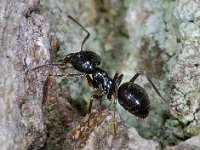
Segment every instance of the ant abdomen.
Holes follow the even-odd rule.
[[[122,107],[126,110],[138,117],[142,118],[146,118],[148,116],[150,109],[150,103],[149,98],[147,94],[144,89],[140,86],[134,83],[130,82],[126,82],[119,87],[118,92],[118,100]]]

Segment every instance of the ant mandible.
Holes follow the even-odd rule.
[[[68,16],[68,18],[75,22],[78,25],[87,33],[86,37],[83,40],[81,46],[81,50],[75,53],[71,53],[65,56],[61,63],[51,63],[43,65],[37,66],[31,69],[32,71],[38,69],[42,67],[51,66],[59,66],[68,67],[67,64],[71,64],[72,68],[80,72],[79,74],[54,75],[49,75],[52,76],[63,77],[70,78],[68,77],[86,76],[89,85],[93,87],[98,89],[98,88],[102,87],[102,91],[101,95],[93,95],[94,98],[99,99],[106,95],[109,100],[114,96],[114,100],[118,99],[119,104],[126,110],[135,116],[143,119],[147,117],[150,111],[150,101],[148,96],[145,90],[140,85],[133,83],[140,75],[144,75],[147,79],[157,94],[171,111],[178,115],[183,115],[184,113],[179,112],[171,108],[169,104],[166,99],[162,96],[148,75],[143,71],[138,72],[133,76],[131,80],[120,85],[124,74],[118,75],[120,74],[116,73],[113,79],[108,76],[107,72],[102,69],[103,68],[97,67],[101,64],[101,59],[99,55],[92,51],[84,51],[83,48],[90,35],[90,33],[76,20],[72,16]]]

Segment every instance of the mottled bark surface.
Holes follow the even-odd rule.
[[[199,130],[200,128],[199,114],[200,114],[199,107],[200,109],[200,70],[199,66],[200,62],[200,32],[199,23],[200,1],[191,0],[193,1],[185,0],[182,1],[177,1],[177,5],[175,11],[175,15],[181,22],[179,26],[180,34],[180,38],[182,45],[180,52],[178,56],[176,65],[173,66],[171,73],[171,79],[174,86],[173,93],[172,92],[173,103],[178,109],[182,109],[189,110],[189,115],[179,120],[183,123],[188,125],[183,129],[187,134],[195,135],[200,134]],[[188,105],[184,109],[184,104]]]
[[[0,54],[1,58],[0,65],[1,66],[0,70],[1,74],[0,79],[1,87],[0,98],[1,96],[0,105],[0,127],[1,125],[0,134],[0,149],[5,150],[14,149],[19,150],[28,149],[35,141],[38,148],[43,146],[45,139],[45,128],[42,113],[42,95],[43,82],[46,78],[41,78],[35,74],[30,75],[25,75],[26,70],[30,67],[38,63],[44,63],[49,57],[49,52],[50,44],[48,37],[49,25],[43,16],[34,11],[38,4],[38,0],[22,1],[16,1],[1,1],[0,32],[1,41],[0,42]]]

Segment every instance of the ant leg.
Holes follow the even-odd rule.
[[[51,67],[56,66],[57,67],[61,67],[67,65],[63,63],[48,63],[50,64],[39,65],[32,68],[28,70],[27,71],[27,72],[34,71],[38,69],[50,66]]]
[[[84,45],[88,39],[90,35],[90,34],[78,21],[71,16],[69,14],[68,17],[69,18],[72,20],[82,28],[87,34],[83,41],[82,40],[81,51],[83,51],[83,47]]]
[[[69,54],[64,58],[63,63],[52,63],[41,65],[36,66],[27,70],[26,73],[31,72],[29,71],[34,71],[41,68],[49,66],[51,67],[55,66],[56,67],[65,67],[69,68],[70,66],[65,65],[73,58],[73,54],[75,53],[71,53]]]
[[[114,108],[113,113],[113,124],[112,122],[113,128],[112,127],[113,130],[112,131],[114,136],[118,135],[117,134],[117,130],[116,119],[116,98],[114,98],[114,103],[113,101],[114,106],[113,110]]]
[[[74,71],[74,67],[65,65],[61,66],[58,66],[59,69],[64,70],[73,69]]]
[[[117,134],[116,118],[116,106],[117,102],[116,104],[117,94],[118,88],[122,80],[123,76],[123,74],[119,75],[120,74],[116,73],[113,79],[113,80],[109,93],[108,92],[107,97],[111,102],[112,96],[112,95],[114,96],[114,100],[113,103],[114,107],[113,114],[113,125],[112,123],[113,127],[113,131],[112,131],[114,136],[118,135]]]
[[[102,94],[97,94],[95,93],[99,93],[98,87],[99,88],[97,83],[96,82],[95,83],[93,79],[92,81],[92,78],[88,75],[86,75],[87,80],[90,86],[97,89],[96,91],[95,89],[93,96],[92,94],[92,98],[99,99],[100,99],[104,96],[102,92]]]
[[[96,82],[95,83],[93,79],[92,81],[92,78],[88,75],[86,75],[87,80],[90,86],[96,89],[98,89],[93,92],[94,94],[90,97],[97,99],[101,99],[103,96],[102,92],[101,94],[97,94],[95,93],[99,93],[98,87],[99,88],[97,83]]]
[[[114,91],[114,109],[113,116],[114,120],[113,118],[114,124],[113,123],[114,127],[114,135],[118,134],[117,133],[116,118],[115,114],[116,112],[116,103],[117,105],[116,101],[118,97],[118,89],[121,82],[123,78],[123,74],[122,74],[118,76],[116,80]]]
[[[72,60],[75,53],[71,53],[67,55],[66,55],[64,59],[60,60],[58,61],[60,61],[65,64],[66,64]]]
[[[91,86],[94,88],[98,88],[98,84],[96,82],[95,83],[93,79],[92,81],[92,79],[87,73],[86,77],[89,84]]]
[[[162,96],[158,89],[152,81],[150,77],[147,75],[145,71],[140,71],[138,72],[137,72],[129,82],[134,82],[140,75],[144,75],[151,85],[155,91],[156,93],[161,99],[167,107],[167,108],[175,113],[175,114],[184,116],[185,115],[188,113],[180,112],[179,112],[173,109],[172,108],[169,104],[167,100]]]
[[[91,97],[91,98],[88,109],[88,114],[90,114],[92,106],[93,100],[93,99],[97,99],[98,100],[102,98],[104,96],[102,95],[93,94]],[[95,93],[97,91],[99,91],[97,90],[95,91],[93,92]]]
[[[99,98],[101,97],[95,97],[98,95],[92,95],[89,103],[88,111],[87,112],[88,116],[87,123],[89,128],[90,126],[91,113],[92,109],[93,99],[96,98],[94,99]]]
[[[52,75],[54,74],[50,74],[47,76],[54,77],[60,77],[69,78],[73,78],[83,76],[85,76],[85,74],[81,73],[77,74],[58,74]]]
[[[93,97],[92,98],[98,99],[96,100],[102,99],[103,95],[102,94],[100,95],[95,94],[91,96]]]
[[[87,74],[86,77],[89,84],[91,86],[95,88],[98,88],[98,85],[93,81],[91,77]],[[99,94],[95,94],[99,91],[97,90],[96,89],[93,93],[93,96],[92,94],[91,99],[95,98],[96,99],[100,99],[104,96],[102,94],[98,95]],[[92,99],[92,101],[93,101],[93,100]],[[89,108],[90,108],[90,107],[89,106]]]
[[[93,99],[90,99],[90,101],[88,109],[87,114],[90,114],[92,109]]]
[[[119,75],[120,74],[116,73],[113,79],[111,87],[109,93],[108,92],[107,97],[110,101],[112,97],[112,95],[118,96],[117,95],[115,92],[117,91],[118,87],[120,84],[122,80],[123,76],[123,74]]]
[[[32,71],[34,71],[38,69],[50,66],[50,67],[57,66],[55,67],[64,66],[67,64],[61,63],[51,63],[49,64],[39,65],[34,67],[27,70],[25,74],[27,74]]]

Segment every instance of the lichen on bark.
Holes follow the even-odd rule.
[[[200,126],[198,118],[200,103],[199,104],[200,98],[200,93],[199,95],[200,88],[199,84],[200,80],[199,58],[200,56],[199,49],[200,31],[198,21],[198,15],[200,3],[194,0],[191,1],[185,0],[183,1],[177,1],[176,6],[175,12],[175,16],[182,22],[179,27],[180,33],[180,38],[182,45],[177,61],[176,65],[173,66],[171,73],[171,78],[173,83],[175,87],[172,94],[173,102],[175,106],[182,100],[182,105],[179,106],[180,109],[184,109],[189,111],[189,115],[178,120],[186,125],[184,129],[183,129],[186,134],[193,135],[198,135]]]

